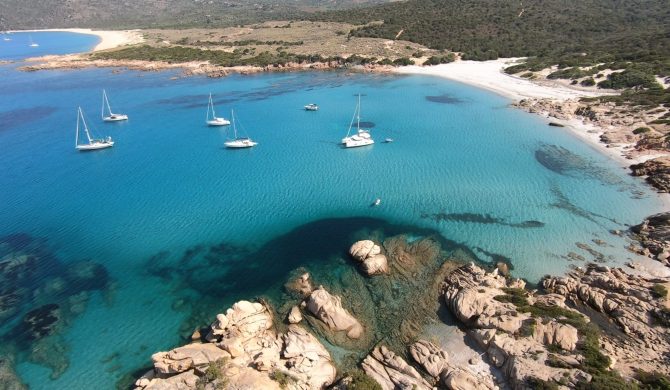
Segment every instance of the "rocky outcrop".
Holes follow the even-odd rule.
[[[363,328],[356,318],[351,315],[347,310],[343,308],[340,297],[331,294],[321,286],[312,292],[306,302],[306,307],[313,315],[319,319],[332,331],[344,331],[349,338],[354,339],[358,339],[363,334]]]
[[[287,319],[290,324],[296,324],[302,321],[303,318],[301,313],[299,307],[295,306],[293,306],[290,311],[288,315]]]
[[[349,251],[351,257],[361,264],[361,269],[368,275],[385,274],[389,272],[388,262],[386,257],[383,253],[382,255],[380,246],[369,240],[364,240],[356,242],[352,245]]]
[[[670,212],[653,215],[647,218],[641,224],[633,226],[630,230],[636,235],[635,237],[646,250],[658,260],[670,266]]]
[[[654,286],[668,283],[667,279],[648,278],[629,274],[618,268],[590,265],[584,271],[576,270],[564,277],[550,277],[543,280],[542,285],[546,290],[563,296],[575,305],[586,305],[603,314],[623,332],[618,338],[605,333],[601,339],[606,345],[605,349],[613,356],[617,367],[625,372],[644,365],[646,371],[655,370],[668,373],[670,349],[670,329],[666,326],[657,326],[657,319],[667,312],[665,305],[665,299],[654,295]]]
[[[525,283],[519,280],[509,280],[498,274],[497,269],[490,273],[473,264],[469,264],[458,269],[446,278],[443,286],[444,298],[446,305],[456,317],[467,326],[471,328],[470,334],[485,351],[490,362],[502,371],[513,387],[522,388],[528,386],[536,380],[575,384],[580,381],[590,381],[590,375],[578,369],[551,367],[545,363],[553,354],[548,351],[547,346],[552,345],[567,351],[575,350],[579,339],[577,329],[567,324],[560,323],[552,318],[532,317],[530,307],[538,303],[542,305],[564,307],[564,299],[557,295],[547,297],[535,296],[524,291]],[[459,388],[473,388],[475,381],[468,372],[455,371],[441,375],[446,386],[453,386],[457,383],[462,383]],[[451,378],[447,383],[445,378]]]
[[[384,390],[406,389],[429,390],[433,387],[417,373],[419,372],[401,358],[384,346],[378,346],[366,357],[361,365],[366,374],[379,383]]]
[[[448,276],[444,293],[444,298],[447,305],[460,321],[472,327],[479,328],[494,328],[513,333],[519,330],[523,324],[530,316],[524,313],[519,313],[513,303],[499,301],[494,298],[505,293],[501,289],[508,288],[507,280],[496,271],[492,273],[487,273],[482,269],[472,264],[465,267],[460,268]],[[526,284],[522,281],[514,281],[510,286],[521,288]]]
[[[490,377],[486,377],[478,374],[466,368],[453,365],[449,363],[447,352],[430,342],[424,340],[420,340],[413,344],[409,348],[410,354],[415,361],[422,366],[427,373],[437,381],[439,380],[446,388],[454,390],[463,390],[492,389],[497,388]]]
[[[637,164],[634,164],[630,166],[631,171],[633,176],[646,176],[646,181],[660,192],[665,193],[670,192],[670,158],[666,157],[661,157],[653,159]]]
[[[296,279],[291,280],[284,285],[286,291],[293,293],[300,297],[307,297],[314,289],[312,285],[309,273],[304,273]]]
[[[240,301],[227,310],[226,315],[220,314],[211,326],[207,338],[209,342],[204,344],[194,343],[166,352],[160,352],[153,355],[154,368],[135,382],[136,389],[194,389],[197,381],[207,383],[204,373],[211,369],[217,371],[219,376],[224,377],[231,388],[250,388],[279,389],[281,385],[272,379],[280,372],[288,379],[287,389],[319,389],[332,383],[336,376],[336,369],[328,352],[316,338],[299,325],[289,325],[286,333],[277,335],[273,326],[271,309],[265,304]]]
[[[155,372],[159,374],[172,374],[181,373],[197,367],[203,367],[211,362],[230,357],[230,354],[213,344],[204,344],[194,343],[174,349],[168,352],[160,352],[152,355],[152,359]]]

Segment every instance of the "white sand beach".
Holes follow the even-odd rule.
[[[92,51],[97,51],[109,49],[125,45],[136,44],[145,41],[140,31],[141,30],[97,30],[78,28],[68,28],[64,29],[51,29],[29,30],[16,30],[10,32],[68,32],[93,35],[98,36],[101,40]]]
[[[563,100],[589,96],[597,96],[607,94],[596,91],[585,91],[571,88],[555,83],[548,85],[543,85],[521,78],[503,73],[504,68],[515,64],[520,59],[516,58],[502,58],[497,60],[485,61],[456,61],[451,63],[432,66],[408,66],[396,68],[396,73],[431,75],[441,77],[486,89],[515,100],[527,98],[549,98],[559,100]]]

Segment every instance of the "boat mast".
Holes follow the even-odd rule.
[[[78,146],[79,127],[79,123],[81,114],[81,109],[82,108],[78,107],[77,122],[76,131],[76,135],[75,146]]]
[[[105,91],[103,88],[103,100],[107,107],[110,115],[111,117],[112,113],[111,108]],[[104,105],[102,109],[103,111],[103,118],[104,116]]]
[[[89,144],[93,143],[92,142],[89,131],[86,124],[85,119],[81,110],[81,108],[79,108],[79,111],[81,115],[81,119],[84,127],[84,130],[86,134]]]
[[[234,133],[234,139],[237,140],[237,134],[236,125],[234,117],[234,112],[231,108],[231,120],[233,125]]]
[[[360,131],[360,110],[361,112],[360,103],[360,92],[358,95],[358,99],[357,116],[357,130]]]
[[[213,120],[217,119],[216,118],[213,102],[212,96],[210,92],[209,97],[209,105],[210,107],[211,105],[212,119]],[[209,107],[208,108],[208,113],[209,111]]]

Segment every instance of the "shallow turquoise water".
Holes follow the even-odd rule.
[[[562,130],[547,126],[543,120],[508,107],[509,101],[490,93],[438,78],[329,72],[267,74],[216,79],[200,78],[170,79],[177,74],[102,70],[21,73],[8,66],[0,68],[0,154],[0,236],[24,232],[66,266],[88,258],[105,266],[113,287],[102,291],[91,289],[87,306],[62,332],[70,367],[56,380],[49,379],[49,369],[20,359],[18,373],[35,389],[112,387],[121,375],[147,364],[152,353],[180,342],[180,325],[191,314],[209,318],[238,298],[251,298],[286,279],[286,272],[304,264],[315,266],[346,248],[351,239],[346,232],[369,228],[402,231],[388,224],[407,226],[407,230],[433,229],[449,239],[467,246],[485,262],[499,255],[510,259],[516,275],[535,281],[544,274],[564,271],[572,263],[563,258],[570,250],[592,259],[574,243],[587,243],[613,263],[626,262],[625,240],[607,233],[611,229],[621,229],[660,209],[661,204],[646,186],[627,176],[627,172]],[[208,92],[213,92],[218,113],[226,116],[233,107],[240,124],[259,145],[252,150],[224,150],[225,130],[204,126]],[[362,93],[362,120],[372,123],[377,142],[391,136],[396,142],[344,151],[336,144],[345,134],[356,103],[355,94]],[[111,135],[117,143],[112,149],[83,154],[73,150],[77,106],[82,105],[91,128],[98,136]],[[103,123],[99,118],[101,88],[107,88],[114,111],[130,114],[128,123]],[[48,293],[5,322],[0,331],[8,332],[26,311],[51,299]],[[194,314],[187,309],[192,303],[210,300],[210,309]],[[319,112],[305,112],[301,107],[310,101],[320,104]],[[49,276],[42,276],[30,282],[41,286]],[[609,246],[600,248],[592,239],[605,240]],[[382,198],[380,207],[369,207],[375,198]],[[63,295],[53,295],[53,300],[62,303]]]
[[[58,55],[75,53],[88,51],[93,49],[99,42],[100,38],[94,35],[66,32],[16,32],[8,34],[0,34],[0,60],[18,60],[26,58],[47,55]],[[37,43],[38,47],[31,47],[30,43]],[[6,38],[10,39],[8,41],[4,40]]]

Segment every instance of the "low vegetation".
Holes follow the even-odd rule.
[[[227,358],[222,358],[212,362],[210,362],[202,376],[196,381],[196,390],[204,390],[208,388],[218,390],[222,390],[226,388],[228,384],[228,378],[224,375],[223,370],[228,360]]]
[[[346,378],[347,376],[351,377],[351,383],[346,387],[350,390],[382,390],[382,387],[371,377],[361,370],[355,370],[351,372],[344,375]]]
[[[661,284],[654,284],[651,289],[653,295],[657,298],[665,298],[668,296],[668,292],[667,287]]]

